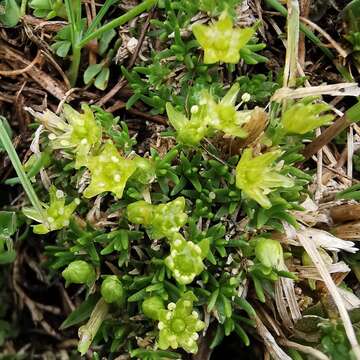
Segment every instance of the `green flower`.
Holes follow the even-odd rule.
[[[282,125],[287,132],[291,134],[305,134],[323,125],[330,123],[334,119],[334,115],[330,114],[323,114],[328,111],[332,108],[327,104],[323,103],[309,103],[309,99],[306,99],[291,106],[286,110],[282,116],[281,121]]]
[[[238,93],[240,89],[237,83],[231,87],[227,93],[218,104],[209,93],[205,92],[200,103],[206,105],[209,118],[209,125],[214,128],[221,131],[228,135],[238,137],[246,137],[247,133],[241,126],[248,122],[251,118],[252,111],[237,111],[237,107],[235,105]]]
[[[240,51],[251,39],[255,32],[255,28],[247,28],[239,29],[233,27],[233,22],[225,10],[221,15],[218,21],[208,26],[201,24],[195,24],[192,29],[195,36],[200,45],[204,50],[204,64],[210,64],[218,62],[233,63],[235,64],[239,62],[240,58]]]
[[[291,179],[278,173],[279,168],[273,165],[273,164],[277,158],[281,155],[281,151],[273,151],[254,157],[250,148],[244,150],[240,160],[236,168],[236,186],[243,191],[246,195],[259,203],[263,208],[271,208],[271,203],[267,196],[273,189],[281,187],[292,187],[294,184]]]
[[[56,189],[56,187],[52,185],[49,190],[50,200],[50,205],[45,205],[45,208],[41,214],[33,208],[24,208],[23,213],[28,217],[42,224],[35,225],[33,228],[34,233],[39,234],[45,234],[51,231],[58,230],[68,226],[73,213],[78,205],[80,204],[80,200],[77,198],[67,205],[65,205],[65,194],[60,190]]]
[[[93,148],[99,146],[100,144],[102,134],[101,129],[97,124],[93,113],[88,105],[82,105],[83,113],[80,113],[73,109],[70,105],[64,104],[62,115],[58,116],[47,109],[44,113],[32,112],[35,117],[41,121],[43,125],[50,133],[48,137],[54,149],[64,149],[71,150],[75,155],[76,159],[75,168],[79,168],[85,165],[88,155]]]
[[[133,160],[124,159],[119,153],[113,143],[109,141],[105,144],[103,149],[99,155],[89,157],[86,163],[86,167],[91,171],[91,181],[89,186],[85,189],[84,194],[85,198],[90,198],[107,191],[113,192],[117,198],[121,198],[128,179],[136,171],[136,165]]]
[[[201,274],[204,269],[203,259],[207,256],[209,248],[209,243],[207,239],[204,240],[198,245],[190,241],[186,241],[179,232],[177,235],[172,238],[171,242],[170,255],[165,260],[165,264],[172,272],[172,274],[179,284],[187,285],[191,283],[197,275]]]
[[[153,296],[144,300],[142,304],[142,310],[145,316],[151,319],[155,320],[159,320],[160,315],[160,311],[165,309],[163,300],[161,297],[157,296]]]
[[[199,337],[198,332],[205,328],[205,323],[198,319],[198,313],[193,310],[193,301],[196,299],[192,292],[187,292],[176,303],[168,303],[168,310],[164,310],[160,311],[160,316],[158,325],[159,333],[158,345],[160,349],[165,350],[169,348],[176,349],[179,347],[190,353],[195,353],[198,351],[197,340]]]
[[[130,204],[127,208],[127,215],[130,222],[137,224],[141,224],[149,228],[151,237],[155,239],[166,237],[170,237],[177,233],[182,226],[184,226],[187,220],[187,214],[184,212],[185,208],[185,197],[180,197],[165,204],[153,205],[143,201],[138,201]]]
[[[110,276],[106,276],[102,283],[101,288],[101,294],[104,299],[107,303],[121,303],[124,297],[124,292],[122,284],[116,275],[108,275]]]
[[[269,268],[274,268],[279,270],[280,266],[283,261],[283,250],[281,245],[279,241],[265,238],[261,238],[257,240],[255,250],[255,254],[258,261],[263,265]]]
[[[96,276],[95,271],[93,266],[85,261],[81,260],[77,260],[72,262],[63,270],[62,275],[66,281],[66,285],[73,283],[76,284],[84,284],[88,285],[92,284],[95,280]]]
[[[176,132],[176,138],[179,143],[189,146],[194,146],[198,145],[203,138],[209,135],[211,131],[208,125],[209,120],[208,116],[208,112],[206,106],[198,106],[196,105],[191,108],[191,118],[189,119],[182,113],[176,110],[170,103],[166,103],[166,109],[169,121],[171,125],[175,128]]]

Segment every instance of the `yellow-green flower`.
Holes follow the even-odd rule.
[[[179,284],[185,285],[191,283],[197,275],[201,274],[204,269],[203,259],[208,255],[209,244],[207,239],[203,240],[199,245],[194,243],[191,241],[186,241],[181,234],[177,233],[171,240],[171,244],[170,255],[165,260],[165,264],[172,272],[172,274]]]
[[[92,147],[96,145],[100,144],[101,136],[101,129],[96,122],[95,118],[93,113],[88,105],[82,105],[83,114],[76,111],[69,105],[65,104],[63,110],[63,114],[65,118],[68,121],[72,128],[70,135],[70,143],[76,147],[76,162],[75,167],[78,168],[85,165],[87,157]]]
[[[127,213],[129,221],[136,224],[141,224],[148,228],[152,238],[157,239],[164,237],[171,238],[174,234],[178,233],[179,229],[184,226],[187,220],[187,215],[185,212],[185,197],[180,197],[165,204],[153,205],[143,201],[139,201],[129,204],[127,208]]]
[[[91,171],[91,181],[89,186],[85,189],[84,194],[85,198],[90,198],[107,191],[112,192],[116,195],[117,198],[121,198],[128,179],[135,171],[137,167],[133,160],[129,160],[122,157],[112,142],[107,142],[99,155],[89,157],[85,165]]]
[[[296,103],[288,108],[284,113],[281,118],[281,122],[284,128],[288,133],[293,134],[305,134],[323,125],[330,123],[334,119],[334,115],[327,113],[331,108],[328,104],[322,103],[309,103],[309,100],[305,99],[303,101]]]
[[[204,50],[204,64],[210,64],[218,62],[233,63],[238,63],[240,59],[240,49],[246,45],[255,33],[255,28],[245,28],[241,29],[233,27],[233,21],[226,12],[223,12],[218,21],[207,26],[202,24],[195,24],[192,29],[197,40]]]
[[[74,153],[76,159],[75,168],[79,168],[84,165],[91,150],[100,144],[102,133],[101,129],[96,122],[94,115],[89,106],[84,104],[82,107],[83,113],[80,113],[75,110],[68,104],[64,104],[62,115],[58,116],[47,109],[44,113],[32,112],[35,117],[40,120],[43,125],[50,133],[49,138],[52,148],[57,149],[65,149]]]
[[[50,205],[44,205],[45,207],[41,214],[33,208],[24,208],[23,213],[28,217],[42,224],[35,225],[33,228],[34,233],[39,234],[45,234],[51,231],[58,230],[69,225],[71,216],[81,201],[77,198],[67,205],[65,205],[65,195],[62,190],[57,190],[55,186],[51,186],[49,190],[50,200]]]
[[[210,130],[208,126],[208,112],[206,106],[193,106],[191,110],[191,118],[189,119],[182,113],[178,111],[169,103],[166,103],[166,109],[167,113],[170,124],[175,128],[176,132],[176,138],[179,143],[190,146],[195,146],[199,144],[202,139],[210,133]]]
[[[168,310],[160,310],[159,323],[158,322],[159,334],[158,345],[160,349],[165,350],[169,348],[176,349],[179,347],[190,353],[196,353],[198,350],[197,341],[199,337],[198,332],[205,328],[205,323],[199,319],[199,316],[197,312],[193,310],[193,301],[196,299],[192,292],[186,292],[176,303],[168,303]]]
[[[237,107],[235,105],[238,93],[240,89],[239,84],[235,83],[218,104],[209,93],[205,92],[201,100],[201,104],[204,104],[207,108],[209,123],[210,126],[225,133],[227,135],[243,138],[247,136],[247,132],[241,127],[250,120],[252,112],[247,110],[237,111]]]
[[[250,148],[244,150],[240,160],[236,168],[236,186],[243,191],[246,195],[259,203],[263,208],[271,208],[271,203],[267,195],[275,188],[283,187],[288,188],[294,185],[293,181],[289,178],[278,173],[279,168],[274,165],[275,160],[281,155],[281,151],[273,151],[254,157]]]

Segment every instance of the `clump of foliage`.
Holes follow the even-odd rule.
[[[34,16],[47,19],[61,18],[69,20],[53,39],[52,48],[57,56],[71,61],[68,73],[72,87],[80,83],[82,49],[96,38],[98,61],[83,68],[83,83],[105,91],[110,80],[116,53],[121,44],[114,29],[157,5],[158,16],[150,21],[149,39],[159,39],[157,51],[150,47],[148,53],[132,67],[118,66],[132,91],[126,103],[127,111],[142,101],[151,115],[167,114],[167,126],[156,127],[152,137],[141,143],[126,122],[97,106],[86,104],[63,104],[59,112],[29,110],[38,129],[34,140],[38,148],[23,167],[10,140],[11,130],[2,118],[0,124],[0,151],[7,151],[18,177],[7,181],[12,184],[22,184],[31,206],[23,198],[20,206],[0,212],[0,264],[12,263],[16,257],[14,242],[16,231],[25,228],[24,237],[41,234],[45,250],[43,268],[49,271],[49,279],[63,282],[67,289],[75,290],[80,305],[62,322],[61,329],[77,328],[79,337],[78,350],[82,356],[93,348],[93,358],[125,356],[142,359],[187,359],[198,352],[202,341],[212,350],[227,337],[237,336],[242,348],[250,345],[266,303],[274,304],[284,297],[278,288],[292,292],[297,281],[307,294],[317,290],[317,279],[298,279],[297,269],[301,266],[311,268],[314,264],[307,254],[298,248],[299,243],[284,240],[285,235],[303,229],[295,215],[303,210],[301,205],[311,194],[308,186],[314,179],[313,172],[308,170],[302,151],[306,143],[314,138],[316,128],[330,125],[334,118],[330,106],[317,97],[277,102],[269,100],[279,86],[271,76],[256,72],[253,66],[268,61],[261,53],[265,46],[255,38],[259,22],[243,28],[235,24],[236,7],[242,2],[237,0],[158,1],[146,0],[109,22],[103,21],[110,8],[116,12],[114,0],[106,0],[90,25],[84,17],[84,6],[79,0],[31,0],[29,6]],[[341,325],[325,314],[316,328],[317,342],[314,346],[337,359],[349,354],[350,348]],[[11,335],[10,324],[0,319],[0,344]],[[357,199],[358,186],[337,195],[339,199]],[[236,68],[240,62],[253,69],[252,75],[242,75]],[[319,247],[319,252],[330,266],[332,259],[328,250]],[[355,257],[347,257],[347,261],[353,265]],[[224,80],[225,73],[231,81]]]

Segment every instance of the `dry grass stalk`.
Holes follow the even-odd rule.
[[[322,280],[322,278],[320,274],[315,266],[296,266],[296,270],[298,271],[298,275],[300,278],[307,279]],[[326,264],[327,271],[331,274],[334,273],[347,273],[351,271],[347,264],[341,261],[340,262],[332,264]]]
[[[258,316],[255,317],[256,325],[256,329],[258,333],[263,340],[267,350],[270,354],[272,358],[272,359],[277,360],[292,360],[291,359],[280,347],[276,342],[273,336],[272,335],[262,322]]]
[[[299,19],[300,13],[299,4],[298,0],[287,0],[288,8],[287,31],[287,43],[285,63],[284,72],[284,76],[283,87],[291,87],[295,86],[296,82],[297,70],[298,48],[299,40]]]
[[[295,342],[290,341],[285,339],[282,339],[278,341],[283,346],[297,350],[301,352],[309,355],[316,359],[323,360],[331,360],[329,359],[330,358],[320,351],[312,347],[303,345]]]
[[[360,360],[360,347],[358,343],[357,338],[348,313],[344,301],[328,271],[324,262],[317,249],[315,245],[314,239],[310,236],[306,236],[302,234],[298,233],[298,238],[301,244],[304,248],[308,254],[318,270],[325,284],[335,303],[338,310],[343,323],[344,328],[353,352],[357,360]]]
[[[278,89],[274,94],[271,99],[273,101],[280,101],[286,99],[296,99],[305,97],[310,96],[320,96],[324,95],[337,96],[360,96],[360,87],[355,83],[338,83],[340,84],[323,85],[306,87],[302,88],[292,89],[285,87]]]

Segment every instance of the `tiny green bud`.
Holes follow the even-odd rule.
[[[110,276],[106,276],[102,283],[101,288],[101,294],[104,299],[107,303],[119,303],[123,300],[124,296],[124,292],[122,284],[116,275],[108,275]]]
[[[281,245],[279,241],[265,238],[260,238],[257,242],[255,249],[255,254],[257,259],[266,267],[278,269],[280,264],[283,260],[283,250]]]
[[[165,307],[162,299],[158,296],[153,296],[144,300],[142,304],[142,310],[145,316],[154,320],[158,320],[159,318],[159,313],[160,311],[165,309]]]
[[[81,260],[77,260],[70,263],[64,271],[63,269],[62,275],[65,280],[67,285],[72,283],[77,284],[85,284],[89,285],[94,281],[96,277],[94,267],[90,264],[85,261]]]

